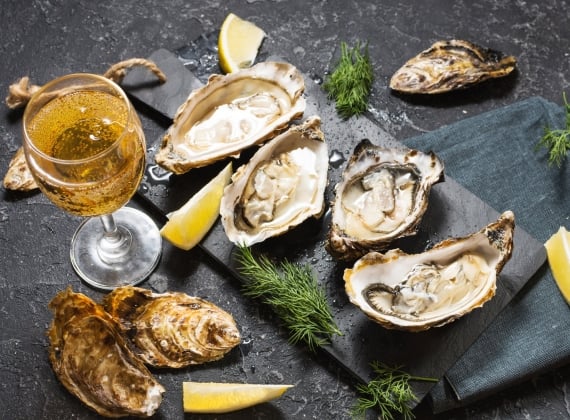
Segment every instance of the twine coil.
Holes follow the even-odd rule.
[[[121,82],[125,76],[128,69],[138,66],[143,66],[148,68],[158,79],[160,83],[166,82],[166,76],[155,63],[150,60],[141,58],[132,58],[117,63],[111,66],[103,75],[105,77],[117,83]],[[40,86],[31,84],[28,76],[25,76],[9,86],[9,93],[5,100],[7,106],[11,109],[16,109],[25,106],[29,101],[33,94],[39,90]]]

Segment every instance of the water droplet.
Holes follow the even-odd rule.
[[[147,173],[150,181],[154,183],[167,183],[172,173],[166,170],[155,164],[156,165],[149,165],[147,168]]]
[[[341,166],[344,163],[345,159],[344,155],[339,151],[335,149],[331,152],[329,159],[329,163],[330,163],[332,167],[337,168]]]
[[[150,190],[150,188],[148,184],[145,184],[147,183],[143,181],[139,186],[139,192],[143,194],[148,193]]]
[[[318,85],[321,85],[323,82],[323,78],[321,76],[317,75],[311,75],[311,79]]]

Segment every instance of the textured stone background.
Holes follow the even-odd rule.
[[[376,76],[370,106],[370,116],[398,140],[535,95],[562,104],[562,91],[568,88],[570,57],[569,2],[561,0],[531,1],[409,1],[326,1],[236,0],[203,2],[176,0],[74,1],[52,0],[22,1],[4,0],[0,9],[0,93],[7,94],[9,84],[26,74],[38,85],[58,76],[77,71],[103,73],[113,62],[133,57],[144,57],[160,47],[173,50],[185,46],[202,34],[217,31],[227,13],[233,12],[258,24],[268,33],[261,52],[278,54],[316,80],[321,80],[335,63],[340,42],[367,41]],[[2,248],[0,267],[0,411],[5,419],[32,418],[97,418],[64,390],[53,375],[47,360],[45,331],[50,320],[47,303],[55,293],[68,285],[97,299],[101,295],[85,287],[74,274],[68,261],[68,243],[79,220],[58,210],[39,194],[14,194],[0,189],[0,241]],[[356,395],[348,377],[299,347],[291,346],[270,313],[249,303],[226,275],[205,264],[199,251],[186,253],[187,265],[178,268],[174,277],[153,276],[152,285],[155,289],[168,288],[179,289],[208,298],[224,307],[235,308],[235,315],[243,330],[244,344],[221,362],[185,372],[185,379],[295,383],[299,386],[274,403],[220,418],[347,418]],[[404,61],[439,39],[464,38],[517,56],[518,74],[506,80],[489,82],[482,88],[431,98],[404,98],[391,93],[386,85],[391,75]],[[568,368],[564,368],[464,409],[442,415],[438,418],[568,418]],[[3,108],[0,125],[0,169],[3,174],[11,157],[20,144],[20,112]],[[157,376],[168,390],[157,418],[182,418],[179,372],[159,371]],[[160,137],[164,128],[149,118],[142,118],[147,138],[151,142]],[[161,264],[180,257],[175,249],[169,249]],[[429,418],[429,410],[421,407],[418,418]]]

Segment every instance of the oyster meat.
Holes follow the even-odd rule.
[[[464,88],[491,78],[499,78],[507,75],[515,69],[517,59],[513,56],[506,56],[501,52],[479,46],[470,42],[462,40],[437,41],[429,48],[406,62],[392,77],[390,81],[390,88],[397,91],[408,93],[432,94],[445,92],[460,88]]]
[[[103,299],[103,307],[118,323],[123,332],[130,338],[135,354],[151,366],[176,368],[199,364],[219,359],[241,342],[240,334],[234,319],[230,314],[211,303],[203,299],[178,292],[156,293],[146,289],[130,286],[123,286],[115,289]]]
[[[384,254],[372,252],[359,259],[352,268],[346,269],[344,275],[346,292],[351,302],[360,308],[369,318],[387,328],[411,331],[420,331],[447,324],[480,307],[495,295],[497,277],[512,254],[515,219],[512,211],[506,211],[498,219],[481,230],[467,237],[447,239],[422,254],[408,254],[398,249],[391,250]]]
[[[300,118],[305,110],[306,102],[302,95],[305,88],[303,76],[293,65],[280,62],[262,62],[249,68],[223,75],[212,75],[205,86],[192,92],[184,104],[180,106],[172,124],[165,135],[155,157],[158,164],[171,171],[178,174],[184,173],[193,168],[204,166],[226,157],[239,155],[241,151],[248,147],[262,142],[284,130],[292,120]]]
[[[327,183],[328,161],[328,150],[323,133],[320,129],[320,118],[312,117],[300,125],[294,126],[261,147],[247,163],[239,168],[232,177],[232,182],[225,189],[220,207],[221,220],[227,236],[235,244],[249,246],[286,232],[310,217],[320,217],[324,210],[324,193]]]
[[[54,372],[63,385],[86,405],[101,415],[109,417],[137,416],[146,417],[153,415],[161,403],[165,390],[154,378],[143,363],[130,349],[118,325],[102,307],[83,294],[73,292],[70,287],[55,296],[48,306],[55,314],[48,331],[50,345],[49,356]]]
[[[335,187],[335,198],[332,204],[332,219],[326,244],[327,251],[337,259],[352,261],[371,251],[380,251],[386,249],[392,241],[398,238],[415,234],[422,217],[427,208],[431,186],[443,179],[443,164],[434,153],[424,153],[418,150],[388,149],[374,145],[366,138],[357,145],[343,172],[341,180]]]

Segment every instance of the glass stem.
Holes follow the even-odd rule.
[[[128,253],[132,245],[132,236],[128,230],[116,225],[112,214],[108,214],[100,216],[104,231],[98,242],[97,250],[98,254],[102,261],[108,264],[123,262],[125,257]]]

